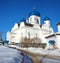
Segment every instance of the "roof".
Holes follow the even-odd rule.
[[[29,23],[24,22],[25,24],[25,26],[33,27],[33,25]],[[21,24],[18,24],[18,28],[20,25]],[[42,25],[39,26],[42,27]]]
[[[55,34],[51,34],[53,35],[46,36],[45,38],[49,38],[55,36]]]
[[[40,17],[40,12],[35,9],[33,10],[29,13],[29,18],[31,15],[35,15]]]
[[[33,25],[29,23],[25,23],[26,27],[27,26],[33,27]]]
[[[60,25],[60,22],[56,24],[56,25]]]
[[[49,20],[50,20],[50,18],[46,16],[44,19],[44,21]]]
[[[58,35],[60,35],[60,33],[56,33],[56,35],[54,34],[47,36],[44,38],[48,38]]]
[[[60,33],[56,33],[56,35],[60,35]]]
[[[25,24],[25,26],[33,27],[33,25],[29,23],[24,22]],[[20,25],[21,24],[18,24],[18,28]]]

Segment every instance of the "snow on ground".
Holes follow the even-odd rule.
[[[0,46],[0,63],[27,63],[25,62],[30,63],[32,63],[31,58],[30,60],[29,55],[27,58],[27,55],[22,55],[22,53],[16,49],[3,46]],[[26,60],[24,59],[29,58]],[[15,48],[17,47],[15,46],[14,46]],[[12,45],[12,47],[13,47],[13,46]]]
[[[28,57],[30,56],[26,55],[28,56],[24,55],[24,60],[23,58],[24,62],[22,63],[33,63],[32,59]]]
[[[30,52],[34,53],[43,54],[45,55],[51,53],[53,50],[44,49],[40,48],[28,47],[30,48],[21,48],[20,46],[20,49]]]
[[[48,50],[50,49],[45,49],[32,47],[24,48],[25,47],[20,47],[13,45],[8,45],[11,47],[15,47],[15,48],[23,50],[34,53],[47,55],[47,54],[56,56],[60,56],[60,49],[52,49]]]
[[[52,51],[48,54],[56,56],[60,56],[60,49],[56,49]]]
[[[60,56],[60,49],[51,50],[38,48],[34,48],[30,47],[32,48],[22,48],[22,49],[33,53],[46,55],[59,56]],[[60,60],[56,59],[48,58],[41,56],[43,57],[40,57],[38,58],[40,62],[41,63],[60,63]]]
[[[2,46],[0,46],[0,63],[18,63],[22,62],[23,57],[18,50],[6,47]]]
[[[28,48],[28,51],[31,52],[41,54],[45,54],[45,55],[49,53],[51,50],[49,50],[49,51],[44,49],[38,48]]]
[[[29,52],[40,54],[42,54],[47,55],[47,54],[56,56],[60,56],[60,49],[53,49],[55,50],[49,49],[51,50],[46,49],[36,48],[31,47],[29,48],[21,48],[19,49],[25,50]]]
[[[58,60],[47,58],[43,57],[39,57],[40,63],[60,63],[60,60]]]
[[[53,49],[55,50],[51,49],[50,50],[48,49],[35,48],[33,47],[26,48],[15,46],[13,46],[13,47],[23,50],[33,53],[46,55],[59,56],[60,58],[60,49]],[[47,58],[43,56],[39,57],[38,58],[40,62],[41,63],[60,63],[60,60],[58,59]],[[31,61],[27,62],[27,57],[24,57],[25,62],[23,63],[31,63],[29,62],[33,63]],[[11,48],[11,45],[10,46]]]

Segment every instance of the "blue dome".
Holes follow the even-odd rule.
[[[49,43],[49,44],[54,45],[55,43],[55,41],[54,40],[50,40]]]
[[[46,16],[44,19],[44,21],[49,20],[50,20],[50,18]]]
[[[26,20],[27,19],[23,18],[19,21],[22,22],[26,22]]]
[[[35,15],[40,17],[40,12],[39,12],[36,10],[32,10],[29,15],[30,18],[31,15]]]

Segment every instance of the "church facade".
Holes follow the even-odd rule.
[[[50,40],[54,40],[55,42],[55,44],[54,45],[59,48],[60,44],[59,45],[60,38],[59,40],[60,36],[60,32],[59,34],[60,30],[60,24],[59,23],[57,24],[58,28],[58,32],[56,33],[54,33],[53,29],[50,25],[50,18],[46,16],[44,19],[44,24],[41,25],[41,18],[40,13],[36,10],[34,10],[30,12],[29,17],[28,19],[23,19],[25,18],[21,19],[21,20],[20,24],[16,23],[15,24],[12,28],[11,31],[8,31],[6,36],[6,40],[8,40],[10,45],[10,43],[24,43],[26,46],[27,43],[31,44],[29,43],[36,43],[36,44],[43,43],[41,44],[45,43],[47,48],[48,47],[50,47],[48,46],[52,47],[50,43],[49,42]],[[56,46],[56,44],[57,44],[57,45]],[[33,45],[34,45],[34,44],[33,44]]]

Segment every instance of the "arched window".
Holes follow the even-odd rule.
[[[39,25],[39,20],[38,19],[36,20]]]
[[[37,24],[39,24],[39,20],[35,17],[35,20]]]

